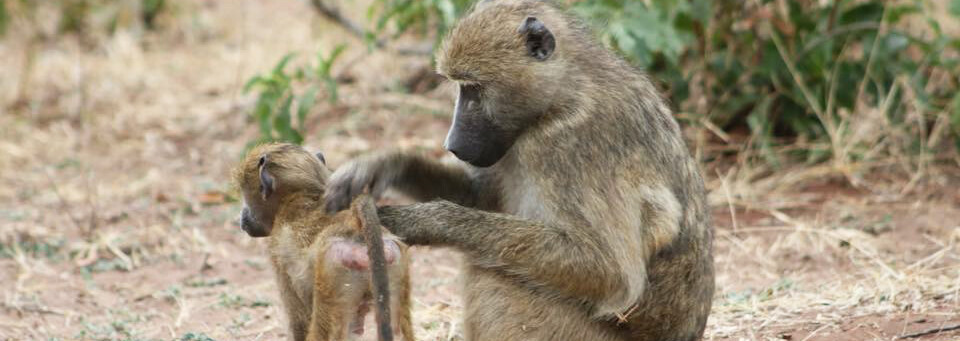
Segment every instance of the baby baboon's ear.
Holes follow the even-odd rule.
[[[542,21],[532,16],[528,16],[523,20],[518,29],[518,33],[525,36],[527,51],[529,55],[539,61],[543,61],[549,58],[555,50],[556,44],[554,36],[550,30],[545,25]]]
[[[267,156],[265,155],[260,158],[259,163],[260,191],[263,200],[267,200],[271,196],[275,189],[275,183],[273,175],[271,175],[267,167]]]
[[[323,165],[326,165],[325,158],[322,152],[317,152],[315,155],[320,161]]]

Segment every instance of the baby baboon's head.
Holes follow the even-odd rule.
[[[323,196],[330,170],[326,167],[323,155],[319,153],[315,155],[296,145],[283,143],[258,145],[248,153],[234,174],[234,182],[238,187],[243,197],[244,203],[241,220],[241,226],[251,237],[262,237],[269,236],[280,204],[292,195],[314,195],[319,198]]]

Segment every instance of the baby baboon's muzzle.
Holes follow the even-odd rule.
[[[249,208],[244,207],[241,214],[241,227],[249,236],[254,237],[264,237],[269,236],[269,229],[266,228],[255,219],[251,215]]]

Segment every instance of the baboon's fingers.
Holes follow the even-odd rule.
[[[381,178],[380,181],[374,181],[371,185],[372,189],[370,195],[376,200],[380,199],[385,191],[386,191],[390,184],[388,181],[384,181]]]
[[[327,212],[332,213],[348,208],[350,203],[357,193],[352,193],[352,189],[357,176],[357,167],[356,163],[351,163],[337,169],[328,181],[325,197],[325,208]]]
[[[365,170],[354,173],[352,181],[350,183],[349,190],[347,194],[350,201],[351,201],[364,192],[367,187],[373,182],[375,177],[367,171]]]
[[[349,205],[349,197],[344,194],[340,194],[340,191],[336,191],[328,190],[328,194],[325,201],[325,210],[329,213],[335,213],[342,210],[347,208]]]
[[[391,186],[391,177],[388,172],[384,172],[382,163],[372,158],[364,158],[350,163],[337,169],[331,177],[328,183],[325,208],[329,212],[336,212],[349,207],[350,203],[367,188],[371,188],[371,195],[376,200]]]

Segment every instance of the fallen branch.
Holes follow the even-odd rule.
[[[938,334],[942,332],[956,330],[960,329],[960,324],[953,324],[955,325],[943,326],[929,329],[909,334],[902,335],[897,337],[897,339],[917,338],[923,336],[934,334]]]
[[[70,311],[52,308],[38,304],[28,304],[24,305],[4,302],[0,303],[0,307],[10,310],[21,312],[34,313],[46,315],[55,315],[66,316],[74,313]]]
[[[359,39],[363,40],[367,40],[367,31],[360,25],[354,22],[341,14],[339,10],[326,4],[323,0],[311,0],[310,2],[316,11],[322,16],[345,29],[349,33]],[[430,55],[432,52],[432,44],[423,44],[419,46],[405,47],[389,47],[384,39],[376,39],[373,43],[374,47],[391,51],[403,55]]]

